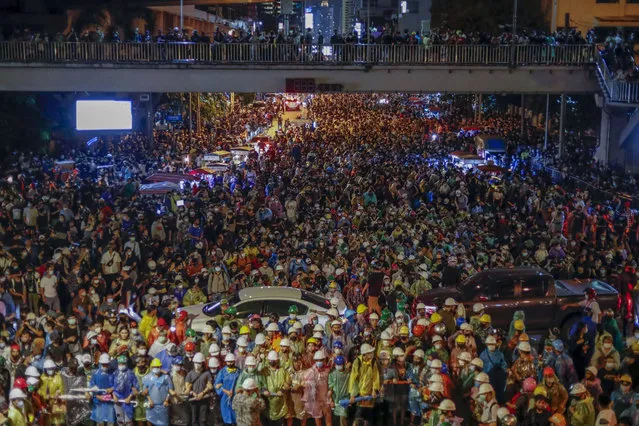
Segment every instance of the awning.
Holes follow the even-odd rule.
[[[500,135],[480,134],[475,137],[475,141],[477,146],[478,151],[482,150],[487,152],[496,153],[501,153],[506,152],[506,145],[504,139]]]

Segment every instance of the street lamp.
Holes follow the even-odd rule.
[[[184,0],[180,0],[180,31],[182,31],[184,27],[183,18],[183,12]]]

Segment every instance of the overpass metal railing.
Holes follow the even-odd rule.
[[[639,103],[639,83],[628,81],[615,79],[601,53],[602,52],[596,52],[595,58],[597,71],[600,77],[599,81],[603,87],[602,88],[608,95],[608,101],[622,103]]]
[[[485,65],[500,66],[517,65],[563,65],[568,66],[592,64],[594,60],[594,45],[564,45],[556,46],[534,45],[409,45],[352,44],[320,46],[314,45],[272,44],[205,44],[183,43],[58,43],[0,42],[0,63],[30,62],[35,63],[63,63],[180,64],[325,64],[468,65]]]

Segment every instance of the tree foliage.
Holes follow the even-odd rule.
[[[460,29],[466,32],[476,31],[494,33],[504,28],[510,29],[512,23],[514,0],[433,0],[431,9],[432,21],[432,27]],[[535,30],[547,28],[540,0],[518,0],[518,16],[517,25],[519,29]]]
[[[144,20],[147,29],[153,33],[156,24],[154,15],[152,10],[142,6],[132,5],[123,0],[118,0],[103,4],[89,4],[81,9],[74,25],[76,30],[81,33],[87,30],[92,30],[99,25],[105,34],[110,34],[116,29],[120,34],[121,38],[128,39],[132,38],[134,32],[133,21],[137,19]]]

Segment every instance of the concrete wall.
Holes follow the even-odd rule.
[[[424,92],[553,94],[568,93],[596,93],[599,88],[591,70],[583,67],[524,67],[513,70],[503,67],[458,67],[376,66],[369,68],[361,66],[334,66],[330,65],[284,66],[252,65],[238,66],[156,65],[84,65],[76,64],[58,65],[5,63],[0,65],[0,90],[7,91],[173,92],[283,92],[287,78],[314,78],[316,84],[341,84],[347,92]]]

